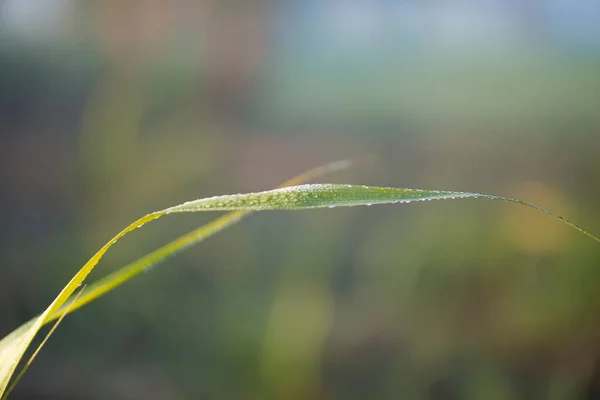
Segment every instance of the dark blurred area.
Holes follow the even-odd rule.
[[[496,193],[539,204],[600,235],[600,3],[596,0],[433,0],[143,1],[1,0],[0,11],[0,337],[43,310],[84,262],[117,232],[143,214],[195,198],[268,189],[306,169],[337,159],[376,153],[380,161],[325,177],[320,181]],[[537,211],[499,202],[468,200],[295,212],[262,212],[185,252],[66,318],[18,385],[11,399],[600,399],[600,247],[590,239]],[[216,216],[195,214],[168,217],[134,232],[110,250],[89,279],[90,283]]]

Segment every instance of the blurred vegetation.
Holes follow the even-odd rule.
[[[41,311],[89,256],[119,229],[142,214],[190,199],[271,188],[296,173],[331,160],[377,152],[381,162],[326,178],[337,182],[497,193],[533,202],[564,216],[595,233],[600,232],[599,186],[600,112],[600,7],[593,1],[540,0],[529,2],[473,1],[452,5],[439,1],[316,2],[116,1],[97,2],[6,0],[0,3],[0,336]],[[474,399],[592,398],[599,385],[600,251],[597,244],[541,214],[519,207],[484,200],[260,214],[188,251],[66,319],[13,393],[13,398],[136,398],[361,399],[365,398]],[[102,276],[209,219],[211,215],[173,217],[136,232],[110,251],[90,279]]]

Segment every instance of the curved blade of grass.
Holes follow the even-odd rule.
[[[25,323],[5,337],[0,342],[0,398],[4,399],[9,382],[20,360],[31,342],[41,327],[45,324],[77,309],[109,291],[140,273],[147,268],[175,253],[182,250],[227,227],[238,221],[250,211],[238,211],[230,213],[181,237],[165,246],[126,266],[91,286],[84,296],[80,296],[65,304],[69,297],[96,265],[105,252],[119,239],[127,233],[145,224],[166,214],[164,210],[146,215],[127,227],[104,246],[89,260],[71,280],[47,309],[40,315]],[[356,162],[352,160],[342,160],[312,169],[286,182],[281,186],[298,184],[326,173],[330,173],[348,168]]]
[[[596,241],[600,242],[599,238],[560,216],[536,205],[512,198],[490,194],[467,192],[409,189],[336,184],[308,184],[277,189],[268,191],[238,195],[224,195],[191,201],[164,210],[167,214],[183,212],[237,210],[295,210],[343,206],[351,206],[398,203],[407,203],[421,201],[442,200],[468,198],[483,198],[493,200],[498,200],[515,203],[529,207],[545,213],[553,218],[557,219]]]
[[[146,215],[124,229],[96,253],[73,278],[49,307],[32,323],[18,329],[0,342],[0,393],[4,392],[12,374],[27,347],[41,326],[49,321],[93,268],[104,254],[116,241],[129,232],[161,216],[172,213],[210,211],[231,211],[292,210],[344,206],[350,206],[433,200],[480,197],[495,200],[501,200],[521,204],[541,211],[563,222],[600,243],[599,238],[543,208],[516,199],[480,193],[388,188],[351,185],[327,184],[314,184],[295,186],[263,192],[212,197],[188,202]]]

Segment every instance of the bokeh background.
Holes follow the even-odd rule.
[[[45,308],[78,268],[109,238],[140,215],[188,200],[220,194],[269,189],[303,170],[338,159],[376,153],[380,161],[320,179],[333,182],[489,192],[520,198],[550,209],[600,235],[600,3],[595,0],[433,0],[143,1],[1,0],[0,5],[0,331],[1,337]],[[262,212],[171,259],[65,319],[14,392],[13,399],[600,399],[600,247],[588,238],[537,211],[484,199],[419,204],[292,212]],[[196,214],[167,217],[124,238],[99,264],[90,282],[217,216]]]

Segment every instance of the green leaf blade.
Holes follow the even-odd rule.
[[[454,199],[479,197],[516,203],[541,211],[579,231],[598,242],[599,238],[560,216],[538,206],[515,199],[482,193],[392,188],[351,185],[327,184],[314,184],[293,186],[262,192],[243,194],[219,196],[192,201],[144,216],[120,232],[97,252],[79,271],[44,312],[38,317],[23,325],[0,341],[0,396],[4,393],[15,369],[34,336],[44,324],[70,311],[64,309],[65,302],[91,271],[109,248],[118,240],[129,232],[161,216],[172,213],[215,211],[236,211],[221,218],[205,231],[195,231],[133,263],[96,287],[91,287],[91,294],[87,298],[83,297],[80,303],[70,304],[72,311],[137,275],[144,269],[238,221],[249,211],[274,210],[295,210],[330,207],[398,203],[407,203],[421,201]]]
[[[482,194],[465,192],[377,187],[357,185],[325,184],[311,184],[294,186],[262,192],[243,194],[218,196],[187,202],[177,206],[166,209],[165,213],[209,211],[251,210],[255,211],[268,210],[294,210],[343,206],[354,206],[392,203],[452,199],[486,196]]]

